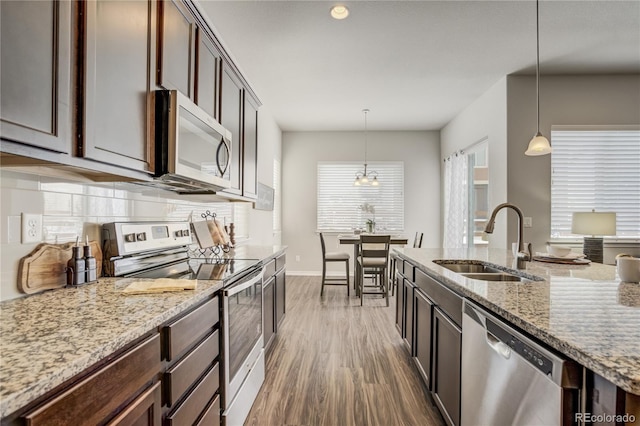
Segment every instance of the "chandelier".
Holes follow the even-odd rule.
[[[364,116],[365,134],[365,145],[364,166],[364,170],[361,170],[356,173],[356,177],[354,183],[355,186],[367,185],[374,186],[379,186],[379,182],[377,178],[378,174],[376,171],[367,171],[367,113],[371,110],[367,109],[363,109]]]

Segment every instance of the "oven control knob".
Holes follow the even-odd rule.
[[[183,231],[179,230],[178,230],[174,231],[175,238],[176,237],[181,237],[183,233]]]
[[[135,242],[136,240],[136,235],[133,233],[129,233],[131,234],[126,234],[124,237],[125,242]]]
[[[182,236],[187,237],[189,236],[189,230],[186,229],[182,231]]]
[[[137,241],[146,241],[146,233],[142,232],[143,233],[138,233],[136,236]]]

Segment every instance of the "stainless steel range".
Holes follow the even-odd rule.
[[[188,222],[116,222],[103,225],[103,249],[105,261],[105,275],[112,276],[147,278],[165,278],[211,280],[223,281],[221,327],[222,367],[221,399],[222,403],[222,423],[226,425],[242,425],[264,380],[264,361],[262,315],[262,277],[263,273],[262,262],[258,259],[212,258],[190,257],[190,253],[199,252],[189,250],[192,241],[192,230]]]

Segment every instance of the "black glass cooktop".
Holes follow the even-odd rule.
[[[220,280],[228,282],[250,270],[260,266],[260,260],[256,259],[217,259],[194,258],[184,261],[145,271],[132,275],[138,278],[163,278],[186,279],[211,280]]]

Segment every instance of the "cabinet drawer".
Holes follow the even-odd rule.
[[[161,371],[160,346],[159,334],[155,334],[98,371],[84,379],[69,389],[42,406],[24,416],[28,425],[44,425],[67,424],[69,420],[73,419],[75,425],[93,425],[101,423],[112,413],[125,402],[128,397],[134,395],[156,376]]]
[[[463,299],[455,293],[420,270],[415,270],[415,280],[416,286],[420,288],[431,300],[459,326],[462,324],[462,309]]]
[[[182,317],[176,320],[163,328],[164,345],[164,356],[169,361],[173,360],[202,338],[202,336],[211,331],[219,321],[219,305],[218,296],[214,298]]]
[[[166,402],[171,406],[181,397],[213,362],[218,355],[219,351],[219,333],[217,330],[208,337],[176,364],[165,373]]]
[[[220,407],[221,409],[220,401],[220,397],[218,393],[210,403],[202,417],[196,424],[196,426],[203,426],[220,425]]]
[[[265,264],[264,269],[263,277],[266,281],[267,280],[274,275],[275,275],[276,269],[276,263],[275,259],[274,259]]]
[[[216,363],[182,403],[171,413],[167,417],[167,424],[171,426],[176,425],[192,425],[196,419],[197,419],[219,389],[220,379],[220,364]],[[208,425],[219,424],[220,420],[219,401],[219,396],[215,395],[218,402],[217,415],[213,414],[216,410],[211,404],[199,424]],[[217,419],[217,421],[204,423],[205,418]]]
[[[278,256],[275,261],[276,263],[276,271],[280,271],[281,269],[285,267],[286,263],[286,256],[287,255],[283,254],[279,256]]]
[[[410,263],[406,261],[402,261],[402,272],[405,277],[411,281],[415,281],[415,267]]]

